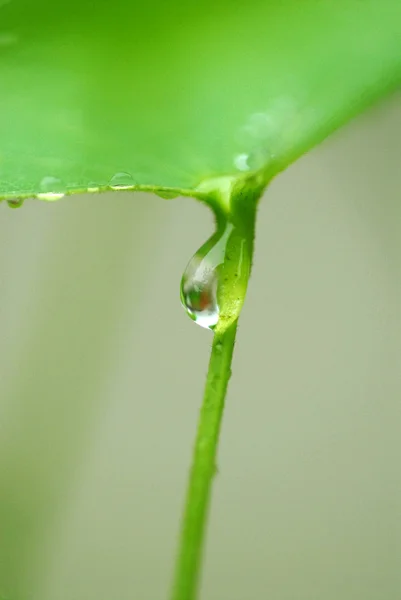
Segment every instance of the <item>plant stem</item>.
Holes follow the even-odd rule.
[[[171,600],[195,600],[197,591],[211,490],[212,481],[216,471],[216,456],[226,392],[229,379],[231,375],[231,365],[237,326],[237,320],[223,332],[215,331],[202,407],[199,420],[184,514],[174,582]]]

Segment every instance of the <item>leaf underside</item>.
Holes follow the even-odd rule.
[[[380,96],[398,87],[401,79],[401,2],[394,0],[204,0],[193,2],[136,1],[52,0],[0,0],[0,199],[26,197],[54,192],[72,192],[122,186],[141,189],[169,189],[195,195],[200,182],[225,175],[244,177],[258,169],[266,180]]]

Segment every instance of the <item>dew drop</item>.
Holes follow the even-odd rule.
[[[248,171],[250,168],[248,163],[249,155],[246,153],[242,153],[237,155],[234,157],[234,165],[238,170],[243,171]]]
[[[168,190],[159,190],[155,191],[155,194],[161,198],[166,199],[173,199],[177,198],[179,194],[177,192]]]
[[[12,199],[8,199],[7,202],[8,206],[13,209],[18,208],[19,208],[23,205],[24,201],[24,199],[18,198],[10,198]]]
[[[130,189],[135,186],[135,182],[133,178],[129,173],[125,172],[119,172],[114,175],[111,179],[109,183],[110,187],[114,190],[119,190]]]
[[[51,201],[55,201],[63,198],[66,192],[66,187],[60,179],[49,176],[44,177],[40,183],[40,193],[37,194],[37,198],[42,200]]]
[[[262,146],[258,146],[260,147],[256,147],[249,153],[247,161],[248,168],[251,170],[257,170],[265,166],[271,158],[272,156],[268,149]]]
[[[89,182],[87,186],[87,192],[90,193],[95,193],[99,192],[99,186],[94,182]]]
[[[223,263],[228,239],[233,228],[232,224],[228,224],[223,232],[217,232],[197,251],[188,264],[181,280],[181,302],[190,318],[202,327],[213,330],[218,323],[220,311],[218,301],[219,267]]]
[[[219,316],[219,307],[217,301],[217,277],[213,270],[203,264],[204,261],[197,259],[193,259],[185,283],[182,284],[182,302],[188,314],[196,323],[205,328],[212,329],[216,326]]]

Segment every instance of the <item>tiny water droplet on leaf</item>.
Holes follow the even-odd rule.
[[[234,166],[239,170],[244,172],[250,170],[249,163],[248,165],[249,155],[246,153],[242,153],[237,155],[236,155],[234,159]]]
[[[179,194],[177,192],[168,190],[158,190],[155,192],[158,197],[165,199],[173,199],[177,198]]]
[[[90,193],[95,193],[99,192],[99,185],[98,185],[94,182],[89,182],[87,186],[87,192]]]
[[[248,169],[252,170],[257,170],[262,168],[269,160],[271,156],[268,149],[267,149],[262,146],[256,146],[249,154],[247,160]]]
[[[119,190],[130,189],[135,186],[135,182],[133,178],[129,173],[125,172],[119,172],[114,175],[111,179],[109,185],[114,190]]]
[[[42,200],[51,201],[55,201],[63,198],[66,192],[66,187],[63,182],[59,179],[51,176],[47,176],[42,179],[40,183],[40,193],[37,194],[37,198]]]

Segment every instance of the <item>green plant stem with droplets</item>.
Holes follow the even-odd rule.
[[[231,366],[238,320],[245,297],[252,264],[256,210],[258,200],[263,190],[263,183],[256,178],[236,185],[230,190],[229,201],[224,203],[212,197],[210,204],[216,215],[217,233],[206,243],[207,251],[213,253],[213,243],[216,247],[224,241],[224,256],[218,270],[218,293],[219,319],[215,329],[211,355],[198,427],[183,519],[182,528],[171,600],[196,600],[212,484],[216,469],[216,457],[227,388],[231,373]],[[216,211],[219,205],[225,209]]]
[[[212,482],[216,471],[216,456],[227,387],[231,372],[231,365],[237,326],[236,320],[223,332],[215,331],[207,378],[195,445],[186,503],[174,584],[171,600],[192,600],[196,597],[196,593],[199,576],[206,521],[210,499]]]

